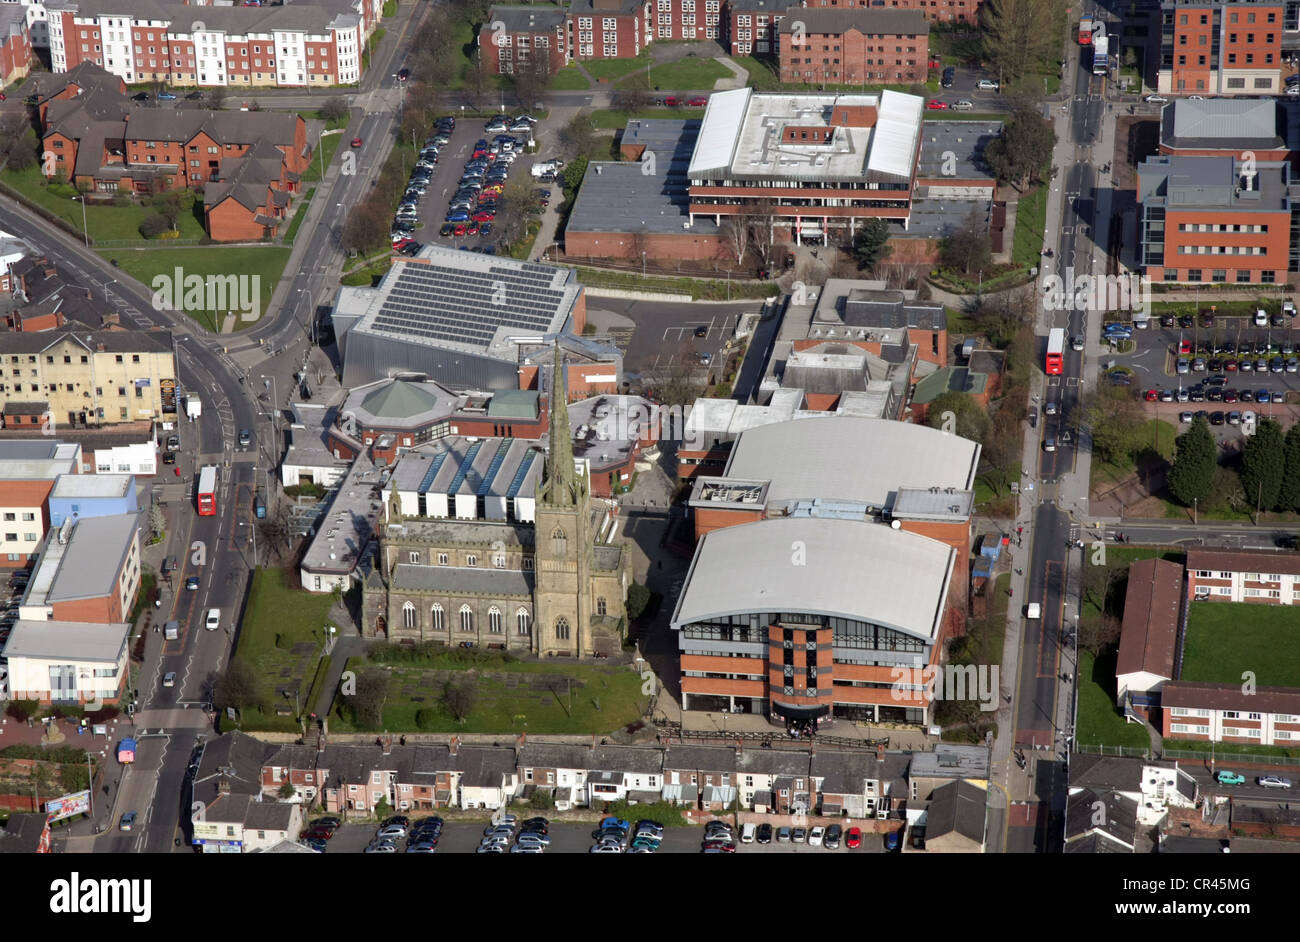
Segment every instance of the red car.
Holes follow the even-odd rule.
[[[481,210],[473,214],[474,221],[479,222],[486,222],[494,220],[496,214],[495,210]]]
[[[718,849],[728,853],[735,853],[737,848],[735,844],[727,841],[706,841],[703,845],[703,849]]]
[[[1179,342],[1178,349],[1179,355],[1188,355],[1192,353],[1192,345],[1190,341],[1186,340],[1182,340]]]
[[[457,223],[453,231],[453,235],[458,237],[466,235],[468,227],[466,223]]]
[[[1158,400],[1158,391],[1154,389],[1147,389],[1144,394],[1144,400],[1150,402]]]
[[[707,105],[707,97],[696,97],[690,99],[687,103],[688,106],[693,107],[703,107]]]
[[[363,143],[362,138],[358,137],[352,138],[351,145],[352,148],[358,148],[362,147]]]
[[[848,849],[856,849],[860,848],[862,841],[862,837],[860,828],[854,827],[847,831],[845,840],[845,844]]]
[[[399,251],[409,245],[415,244],[415,240],[408,238],[403,238],[392,244],[393,251]]]
[[[479,234],[479,225],[477,221],[473,221],[467,224],[466,234],[471,236]]]
[[[945,102],[938,100],[929,100],[926,107],[930,110],[947,110],[948,106]]]
[[[300,839],[318,839],[326,841],[330,840],[334,834],[336,829],[332,827],[320,825],[315,825],[302,833]]]
[[[664,99],[664,105],[668,107],[674,107],[678,106],[679,100],[673,96],[669,96]]]

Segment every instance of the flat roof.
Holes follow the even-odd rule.
[[[922,127],[922,140],[917,169],[918,176],[942,184],[950,178],[954,181],[986,180],[992,185],[995,181],[995,175],[984,160],[984,150],[988,143],[998,138],[1004,127],[1003,121],[967,121],[926,119]]]
[[[57,540],[59,530],[50,530],[46,549],[39,564],[43,569],[52,549],[62,548],[61,558],[52,560],[57,566],[45,596],[45,604],[108,596],[116,591],[118,578],[123,562],[135,541],[141,524],[141,516],[138,512],[79,519],[72,528],[67,544],[60,547]]]
[[[124,498],[131,492],[135,476],[128,474],[63,474],[57,479],[50,494],[50,498]]]
[[[806,613],[868,621],[932,642],[939,636],[949,580],[956,557],[953,548],[926,537],[874,523],[851,520],[807,517],[768,519],[711,531],[699,544],[671,623],[674,630],[697,621],[750,612]],[[792,546],[805,546],[806,565],[792,565]]]
[[[98,662],[116,664],[124,658],[132,625],[124,623],[100,624],[96,623],[20,620],[14,623],[12,632],[2,652],[6,658],[64,659],[80,662]]]
[[[876,507],[891,508],[899,487],[938,487],[972,491],[980,453],[979,444],[939,430],[903,422],[843,415],[777,423],[747,430],[734,445],[724,474],[727,478],[770,480],[769,502],[822,498],[853,500]]]
[[[351,573],[371,540],[376,523],[383,511],[385,498],[382,486],[386,476],[363,454],[357,457],[337,489],[328,509],[317,524],[317,532],[304,556],[301,568],[308,572]]]
[[[951,488],[937,488],[899,487],[891,513],[893,517],[903,519],[941,521],[964,520],[970,517],[974,507],[974,491]]]
[[[698,216],[692,223],[689,212],[689,189],[684,175],[674,179],[662,173],[645,173],[646,165],[639,162],[596,162],[589,164],[566,230],[574,232],[681,234],[714,235],[719,229],[713,221]]]

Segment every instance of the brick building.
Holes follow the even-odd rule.
[[[1257,162],[1250,169],[1237,156],[1160,156],[1147,159],[1138,169],[1139,231],[1141,260],[1146,275],[1154,282],[1256,284],[1283,284],[1289,281],[1294,205],[1289,162]]]
[[[725,25],[724,46],[733,55],[775,56],[777,51],[776,32],[789,7],[789,0],[727,0],[723,21]]]
[[[919,11],[857,7],[848,9],[792,8],[779,26],[779,59],[781,80],[786,83],[835,84],[924,83],[928,74],[929,50],[929,23]]]
[[[492,74],[511,74],[522,70],[523,65],[545,59],[547,75],[553,75],[568,63],[568,29],[565,11],[558,7],[539,4],[521,6],[512,5],[494,6],[489,10],[487,21],[481,26],[478,42],[485,69]]]
[[[1246,602],[1259,604],[1300,605],[1300,555],[1294,553],[1242,550],[1233,551],[1204,548],[1193,548],[1188,551],[1187,565],[1187,592],[1189,598],[1217,601]]]
[[[572,0],[566,15],[569,58],[578,60],[599,59],[634,58],[652,41],[653,5],[651,0]]]
[[[1282,4],[1226,3],[1221,0],[1161,0],[1161,38],[1158,89],[1163,94],[1250,95],[1273,95],[1282,92],[1283,49],[1282,44],[1286,7]]]
[[[26,12],[23,6],[4,4],[0,9],[0,84],[5,85],[18,81],[27,76],[31,68],[32,50],[26,20]]]

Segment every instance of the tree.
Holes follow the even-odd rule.
[[[214,110],[222,110],[226,101],[228,92],[226,86],[216,86],[209,91],[208,95],[210,108]]]
[[[1080,404],[1080,424],[1089,430],[1094,455],[1105,461],[1115,462],[1129,457],[1138,448],[1143,422],[1141,412],[1136,401],[1126,394],[1126,389],[1106,386],[1095,390],[1084,397]]]
[[[280,788],[278,791],[278,797],[286,801],[294,797],[296,793],[295,787],[291,781],[286,781]]]
[[[473,711],[477,701],[477,687],[473,679],[468,676],[459,676],[446,681],[442,695],[442,702],[447,711],[459,722],[463,723]]]
[[[1053,60],[1061,43],[1061,29],[1057,21],[1062,12],[1056,0],[984,0],[979,17],[985,56],[1004,82],[1018,79]]]
[[[1176,438],[1173,464],[1167,476],[1167,484],[1171,494],[1180,502],[1186,506],[1205,501],[1213,489],[1217,464],[1217,452],[1215,442],[1207,420],[1203,417],[1197,417],[1187,432]]]
[[[165,216],[160,213],[153,213],[145,218],[140,224],[138,230],[144,238],[151,238],[172,230],[172,225]]]
[[[584,110],[577,113],[560,131],[559,140],[563,153],[570,158],[589,154],[594,150],[596,130],[589,113]]]
[[[969,440],[983,444],[990,436],[993,424],[986,410],[970,396],[958,391],[948,391],[938,396],[930,403],[926,416],[926,425]]]
[[[388,680],[388,673],[381,670],[371,669],[360,672],[356,677],[354,692],[350,695],[342,695],[340,709],[349,714],[354,725],[362,729],[375,730],[381,728],[383,707],[386,699]]]
[[[1053,128],[1035,111],[1022,109],[1013,113],[1004,125],[1001,134],[987,144],[984,153],[985,160],[1001,182],[1010,182],[1022,191],[1032,182],[1041,178],[1045,167],[1050,165],[1055,139]]]
[[[775,232],[777,217],[773,202],[765,200],[755,206],[745,217],[750,233],[750,250],[757,259],[761,267],[770,270],[774,267],[776,252]]]
[[[743,259],[749,248],[750,242],[750,229],[747,218],[741,214],[733,214],[725,217],[720,228],[720,233],[724,248],[731,254],[735,255],[737,265],[743,264]]]
[[[536,201],[529,186],[518,179],[508,182],[499,200],[497,217],[493,224],[499,244],[506,246],[516,243],[527,234],[528,208],[533,205]]]
[[[388,238],[389,224],[388,212],[378,207],[370,200],[352,206],[344,226],[342,236],[344,248],[365,252],[381,248]]]
[[[164,532],[166,523],[164,513],[160,504],[154,504],[150,506],[149,517],[150,530],[153,535],[159,535]]]
[[[1295,424],[1287,433],[1285,441],[1285,475],[1278,502],[1279,508],[1283,510],[1300,511],[1300,424]]]
[[[634,620],[642,615],[651,599],[650,589],[639,583],[634,582],[629,585],[627,594],[626,609],[629,620]]]
[[[1281,427],[1275,420],[1263,419],[1257,425],[1255,434],[1247,439],[1242,458],[1241,481],[1247,504],[1263,510],[1270,510],[1278,506],[1285,476],[1286,451]]]
[[[217,680],[214,691],[214,702],[220,708],[234,707],[237,711],[261,706],[265,700],[265,692],[262,682],[262,678],[256,668],[242,657],[236,656],[228,665],[225,671]]]
[[[945,265],[952,268],[959,268],[967,275],[990,268],[992,261],[992,250],[987,228],[987,221],[978,209],[972,209],[963,223],[952,228],[941,244],[941,255]]]
[[[490,71],[490,66],[487,60],[483,57],[481,49],[476,48],[473,54],[473,62],[469,71],[471,99],[476,109],[481,110],[490,84],[495,78]]]
[[[11,112],[0,117],[0,164],[16,170],[27,169],[37,162],[37,150],[38,142],[26,116],[19,112]]]
[[[333,96],[326,100],[320,108],[320,117],[328,123],[345,122],[349,116],[349,110],[346,102],[340,96]]]
[[[651,90],[648,78],[644,70],[638,70],[621,82],[614,94],[611,102],[614,109],[629,112],[633,112],[648,107],[652,104]]]
[[[890,236],[890,227],[888,221],[880,217],[876,217],[867,221],[854,237],[854,254],[860,269],[871,270],[881,261],[889,256],[892,249],[887,243]]]
[[[553,78],[546,49],[521,62],[516,62],[516,70],[512,77],[513,89],[520,107],[526,110],[534,108],[548,90]]]
[[[1119,641],[1122,633],[1122,621],[1113,614],[1104,614],[1097,617],[1083,620],[1079,625],[1078,642],[1079,646],[1095,655],[1099,655]]]

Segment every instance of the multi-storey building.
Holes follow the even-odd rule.
[[[929,24],[920,12],[912,10],[886,10],[862,7],[846,9],[792,8],[779,25],[779,57],[781,81],[788,83],[824,84],[923,83],[928,75],[929,49]]]
[[[67,621],[108,625],[127,621],[135,602],[141,579],[141,531],[143,520],[141,513],[133,512],[80,519],[66,518],[60,527],[49,531],[29,585],[19,605],[20,618],[36,621]]]
[[[545,74],[553,75],[568,63],[568,35],[565,11],[558,7],[539,4],[522,6],[506,5],[491,7],[487,21],[480,27],[479,48],[487,71],[494,74],[512,74],[525,71],[527,67],[537,68],[536,62],[545,60]]]
[[[723,20],[725,27],[724,46],[733,55],[775,56],[777,52],[776,32],[789,7],[789,0],[727,0]]]
[[[1282,46],[1286,5],[1281,3],[1225,2],[1221,0],[1161,0],[1162,24],[1158,86],[1160,92],[1168,94],[1253,95],[1279,94],[1282,88],[1283,51]]]
[[[1147,276],[1154,282],[1260,284],[1282,284],[1288,282],[1293,263],[1292,250],[1295,205],[1289,163],[1244,161],[1239,156],[1179,156],[1152,157],[1138,167],[1138,189],[1141,263]]]
[[[761,94],[747,88],[712,94],[688,169],[691,222],[698,216],[712,217],[720,225],[731,215],[770,218],[774,238],[821,242],[831,229],[837,238],[851,237],[859,224],[876,216],[908,226],[920,150],[923,98],[887,90],[877,95]]]
[[[174,411],[176,368],[172,336],[165,330],[108,330],[92,331],[0,332],[0,401],[5,407],[6,423],[10,404],[29,403],[52,431],[64,425],[79,427],[129,422],[144,419],[161,419],[165,411]]]
[[[1241,684],[1172,681],[1162,686],[1162,734],[1169,738],[1292,747],[1300,740],[1300,691],[1294,688],[1262,686],[1244,692]]]
[[[1187,590],[1189,597],[1196,599],[1281,605],[1300,605],[1300,554],[1243,550],[1233,551],[1194,547],[1187,552]]]
[[[199,13],[194,6],[168,0],[134,0],[128,10],[110,0],[48,0],[49,39],[53,72],[68,71],[89,60],[130,83],[161,82],[176,86],[252,88],[292,86],[325,87],[359,82],[361,76],[363,47],[382,17],[382,0],[326,0],[270,6],[207,6]]]
[[[595,59],[634,58],[653,40],[653,0],[573,0],[567,12],[568,44],[569,58],[581,60]]]
[[[0,7],[0,82],[6,85],[24,78],[30,70],[32,55],[32,47],[29,37],[26,14],[22,7],[5,4]]]

